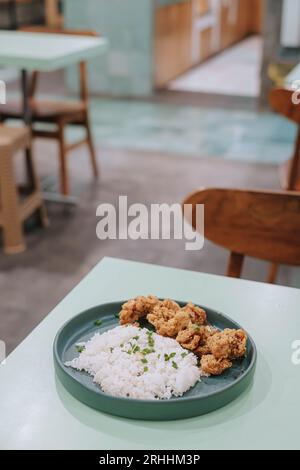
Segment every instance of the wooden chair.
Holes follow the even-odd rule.
[[[205,189],[194,193],[188,197],[183,204],[189,204],[193,205],[192,220],[187,220],[196,229],[195,217],[197,204],[205,204],[205,238],[231,251],[227,274],[231,277],[241,277],[245,255],[270,262],[277,265],[282,264],[300,266],[300,193],[290,192],[253,191],[232,189]],[[268,282],[275,282],[270,274]]]
[[[0,19],[1,29],[6,29],[15,30],[19,28],[25,21],[27,25],[28,24],[43,24],[45,21],[45,15],[44,0],[0,0]]]
[[[282,88],[276,88],[271,90],[269,98],[269,102],[273,110],[284,116],[296,124],[298,128],[297,138],[296,139],[293,157],[280,169],[280,173],[281,185],[283,189],[300,191],[300,104],[293,104],[293,98],[294,90]]]
[[[81,62],[79,66],[80,84],[80,98],[77,102],[40,100],[36,96],[39,76],[39,72],[33,72],[31,91],[31,104],[32,134],[34,138],[51,139],[55,139],[58,143],[59,147],[60,167],[60,187],[62,195],[70,195],[70,190],[69,177],[67,167],[67,158],[69,153],[76,148],[87,144],[94,177],[98,178],[99,173],[96,154],[93,142],[89,114],[89,94],[88,87],[87,66],[86,62]],[[70,144],[66,142],[65,132],[66,126],[70,124],[84,126],[86,133],[86,137],[78,142]],[[46,27],[32,27],[28,28],[22,28],[22,31],[41,32],[45,32],[53,34],[62,34],[86,36],[99,36],[94,32],[50,29]],[[22,118],[21,104],[10,104],[0,107],[1,120],[4,121],[11,118]],[[54,124],[56,129],[39,129],[35,126],[41,123]]]
[[[30,131],[26,128],[10,128],[0,125],[0,225],[3,229],[4,241],[4,251],[9,254],[14,254],[25,250],[26,246],[24,241],[23,230],[23,222],[31,215],[37,211],[41,222],[43,226],[47,226],[48,222],[40,191],[39,184],[31,154],[30,152],[27,157],[27,162],[31,178],[30,185],[31,185],[30,192],[22,199],[20,196],[14,174],[14,155],[21,150],[26,150],[30,145]]]
[[[279,176],[282,189],[300,191],[300,106],[294,103],[293,100],[294,90],[278,87],[271,90],[269,97],[269,102],[272,109],[296,124],[298,129],[292,158],[282,165],[279,170]],[[278,267],[274,264],[272,268],[273,272],[273,276],[276,277]]]

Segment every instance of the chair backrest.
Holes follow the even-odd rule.
[[[270,105],[273,109],[273,110],[286,117],[297,124],[299,127],[300,123],[300,108],[299,104],[295,104],[293,101],[293,96],[295,92],[294,90],[282,88],[275,88],[270,91],[269,97],[269,101]]]
[[[190,195],[183,203],[193,205],[191,225],[196,229],[195,218],[197,204],[205,204],[205,238],[229,250],[233,254],[252,257],[278,264],[300,266],[300,193],[290,192],[253,191],[233,189],[204,189]],[[239,275],[240,273],[228,272],[229,275]]]
[[[96,37],[100,37],[101,35],[95,31],[66,29],[53,28],[45,26],[29,26],[18,29],[23,32],[41,33],[48,34],[60,34],[74,36]],[[81,62],[79,65],[80,92],[80,97],[82,102],[87,103],[89,99],[88,81],[87,64],[86,62]],[[35,71],[33,75],[30,93],[31,98],[35,97],[37,91],[39,72]]]
[[[294,153],[292,158],[288,164],[283,169],[281,173],[282,177],[282,187],[289,190],[299,190],[298,178],[300,157],[300,106],[297,102],[299,98],[299,94],[294,90],[282,88],[275,88],[271,90],[269,97],[269,102],[273,110],[284,116],[296,124],[298,128],[297,137],[295,142]],[[298,99],[296,102],[294,98]]]

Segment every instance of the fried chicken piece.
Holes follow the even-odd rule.
[[[200,345],[194,352],[199,358],[202,358],[202,356],[210,355],[211,354],[211,350],[210,349],[207,345],[208,344],[202,344],[204,345]]]
[[[201,358],[203,355],[207,355],[211,354],[211,351],[207,344],[207,340],[212,336],[220,332],[220,330],[209,325],[205,325],[207,326],[202,326],[198,327],[198,329],[197,334],[201,336],[201,340],[198,346],[193,352],[198,356]]]
[[[214,334],[220,331],[208,325],[204,326],[199,326],[190,322],[189,326],[187,329],[180,331],[176,338],[181,346],[194,352],[197,354],[199,349],[199,355],[210,354],[210,350],[206,346],[207,339]]]
[[[176,340],[182,347],[191,351],[195,351],[200,345],[200,344],[204,342],[207,333],[206,331],[206,327],[202,326],[198,326],[190,321],[188,328],[179,332],[176,338]]]
[[[190,320],[189,316],[186,312],[182,312],[180,308],[175,311],[173,305],[173,308],[168,308],[159,304],[153,309],[153,312],[147,315],[147,320],[155,327],[156,331],[159,335],[173,338],[182,330],[188,327]]]
[[[245,356],[246,352],[247,334],[242,330],[234,330],[226,329],[222,332],[220,332],[211,336],[207,339],[207,345],[209,349],[213,355],[216,359],[237,359]]]
[[[179,310],[180,310],[180,306],[174,301],[169,299],[164,299],[166,300],[161,301],[159,305],[162,307],[166,307],[169,310],[173,310],[175,312]]]
[[[232,347],[232,352],[231,359],[239,359],[246,356],[247,348],[247,343],[248,337],[245,331],[243,330],[237,330],[233,333],[232,331],[231,341]]]
[[[119,316],[121,325],[132,324],[136,322],[142,318],[146,316],[153,311],[154,307],[160,303],[160,300],[156,297],[151,295],[147,297],[141,296],[137,297],[123,304],[122,309]]]
[[[205,325],[207,321],[207,316],[205,311],[201,308],[197,306],[196,307],[193,303],[189,303],[184,307],[183,306],[182,310],[188,313],[192,322],[192,323],[200,325]]]
[[[221,332],[220,331],[220,330],[210,325],[205,325],[207,326],[201,326],[200,328],[202,339],[203,342],[206,343],[208,339],[209,338],[214,335]]]
[[[206,323],[206,314],[204,310],[191,303],[182,308],[175,302],[170,300],[166,300],[156,305],[152,312],[147,317],[148,321],[155,327],[157,333],[163,336],[176,337],[181,331],[185,336],[181,342],[189,344],[189,349],[197,343],[198,343],[197,339],[194,339],[194,333],[192,326],[194,324],[199,327]],[[189,333],[183,333],[187,329],[192,329]],[[193,338],[185,340],[185,338],[190,338],[191,335]],[[194,349],[198,346],[196,345]]]
[[[232,367],[232,362],[229,360],[224,358],[222,359],[217,359],[212,355],[204,355],[201,359],[201,369],[204,374],[216,376],[220,375],[226,370]]]
[[[195,328],[193,324],[190,323],[189,328],[180,331],[176,337],[176,341],[184,348],[192,351],[196,350],[199,345],[200,345],[202,337],[201,338],[200,328]]]

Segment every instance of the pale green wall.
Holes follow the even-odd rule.
[[[153,69],[153,10],[154,4],[152,0],[64,0],[65,27],[91,29],[101,32],[110,42],[109,51],[106,56],[93,61],[90,65],[90,80],[91,92],[105,93],[117,95],[148,95],[152,93]],[[68,74],[68,83],[74,87],[75,81],[75,75],[71,70]]]

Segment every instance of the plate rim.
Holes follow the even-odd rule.
[[[219,311],[209,307],[196,303],[194,304],[205,310],[209,310],[234,323],[240,329],[242,329],[247,332],[248,340],[251,344],[253,352],[251,362],[245,371],[232,383],[225,386],[221,389],[203,396],[187,397],[183,396],[170,398],[165,400],[146,399],[142,399],[127,397],[122,397],[106,394],[108,393],[103,392],[100,386],[97,392],[91,388],[88,387],[76,379],[62,361],[58,352],[58,342],[61,334],[68,325],[77,318],[99,307],[103,307],[115,304],[122,304],[127,302],[129,300],[123,300],[121,301],[117,301],[105,302],[86,309],[75,315],[64,323],[57,332],[53,344],[53,355],[57,366],[72,380],[77,384],[93,393],[101,396],[101,398],[118,400],[118,401],[126,403],[137,403],[149,405],[150,404],[162,404],[164,405],[178,403],[189,403],[206,399],[217,396],[224,393],[237,385],[251,374],[257,363],[258,354],[256,345],[251,335],[238,323],[227,315]],[[173,300],[179,304],[186,304],[186,302],[175,300]]]

